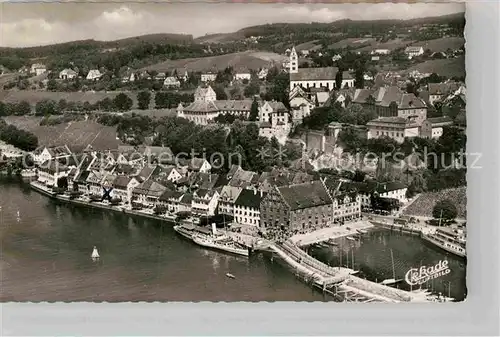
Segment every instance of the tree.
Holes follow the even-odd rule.
[[[129,96],[124,93],[119,93],[113,100],[113,104],[116,109],[120,111],[127,111],[131,109],[133,104],[132,100]]]
[[[57,83],[55,79],[50,79],[47,83],[47,90],[52,91],[56,91],[58,86],[57,87]]]
[[[339,132],[338,139],[340,140],[345,151],[352,153],[356,153],[360,149],[364,147],[366,143],[366,138],[362,137],[359,131],[352,127],[348,127]]]
[[[336,74],[335,79],[335,84],[338,89],[342,88],[343,75],[343,71],[340,69],[339,69]]]
[[[59,114],[58,105],[55,101],[51,100],[42,100],[37,103],[35,107],[35,114],[39,116],[50,115],[54,115]]]
[[[432,214],[435,219],[442,219],[446,221],[454,220],[457,216],[458,213],[455,205],[451,200],[447,199],[444,199],[437,202],[434,207],[433,210]]]
[[[137,96],[138,104],[138,108],[142,110],[145,110],[149,108],[150,101],[151,97],[151,93],[148,91],[140,91]]]
[[[212,87],[216,95],[217,100],[227,100],[228,98],[227,94],[226,93],[223,86],[219,85],[215,85]]]
[[[365,178],[366,174],[365,172],[358,170],[356,170],[354,174],[354,176],[352,180],[356,182],[363,182]]]
[[[22,116],[27,115],[31,113],[31,108],[30,104],[26,101],[22,101],[17,104],[16,115],[20,115]]]
[[[244,96],[247,97],[253,97],[254,95],[258,95],[260,91],[260,87],[258,82],[254,81],[252,81],[249,85],[245,87],[244,92]]]
[[[355,87],[359,89],[363,89],[364,87],[364,75],[362,70],[360,69],[356,69],[355,74]]]
[[[254,99],[252,103],[249,116],[249,120],[252,121],[256,121],[258,117],[259,109],[258,110],[259,106],[257,99]]]

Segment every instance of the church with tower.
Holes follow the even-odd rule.
[[[326,91],[330,91],[334,89],[338,89],[354,87],[354,79],[351,73],[344,70],[342,80],[342,88],[336,88],[336,83],[335,79],[338,71],[337,67],[306,68],[299,68],[299,59],[295,47],[293,47],[290,54],[289,70],[290,78],[290,92],[295,87],[299,86],[303,89],[307,91],[312,88],[323,89]]]

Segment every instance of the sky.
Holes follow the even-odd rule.
[[[465,11],[464,3],[374,4],[307,4],[203,3],[130,3],[122,1],[118,3],[63,3],[32,3],[0,2],[0,47],[19,47],[43,45],[86,39],[102,40],[106,41],[135,36],[157,33],[180,33],[191,34],[196,37],[208,34],[233,32],[245,27],[269,23],[285,22],[289,23],[330,22],[341,19],[407,19],[450,14]]]

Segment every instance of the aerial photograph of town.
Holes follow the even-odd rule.
[[[0,37],[0,302],[191,302],[290,301],[416,303],[462,302],[467,297],[466,276],[466,167],[465,3],[374,4],[56,3],[2,3]]]

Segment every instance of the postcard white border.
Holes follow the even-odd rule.
[[[498,192],[500,187],[498,178],[499,114],[499,39],[499,3],[495,1],[467,3],[466,52],[468,136],[467,153],[481,152],[480,170],[468,170],[468,213],[469,223],[467,287],[469,296],[463,304],[399,304],[395,305],[371,304],[300,303],[293,302],[271,303],[230,303],[213,304],[209,303],[97,304],[27,304],[7,303],[1,305],[0,312],[2,335],[34,336],[43,335],[119,336],[174,335],[347,335],[500,335],[498,322],[499,314],[499,301],[498,236],[500,202]]]

